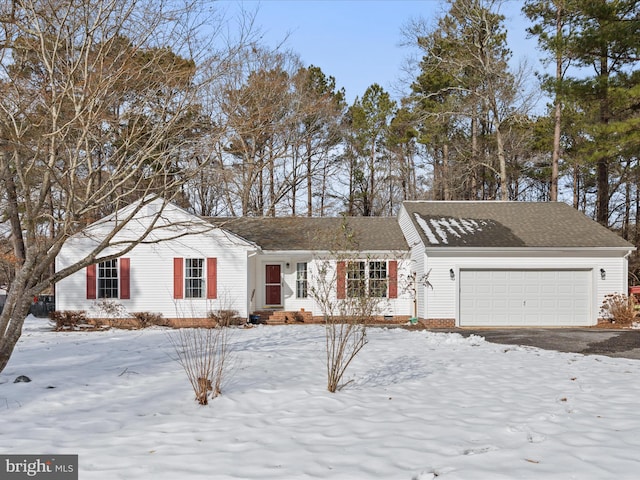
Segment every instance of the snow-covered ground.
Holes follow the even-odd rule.
[[[334,395],[326,391],[323,326],[311,325],[239,329],[233,332],[235,363],[221,396],[204,407],[197,405],[184,371],[175,360],[167,329],[155,328],[137,331],[112,330],[94,333],[53,333],[45,321],[30,317],[11,361],[0,377],[0,451],[5,454],[79,454],[80,479],[405,479],[634,479],[640,477],[640,362],[486,343],[482,338],[396,329],[370,329],[369,343],[348,370],[349,387]],[[31,377],[31,383],[12,383],[19,374]]]

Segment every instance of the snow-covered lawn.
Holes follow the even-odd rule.
[[[350,386],[336,394],[327,393],[322,325],[243,328],[234,331],[235,365],[221,396],[205,407],[197,405],[185,374],[175,360],[166,329],[154,328],[137,331],[114,330],[92,333],[53,333],[45,321],[30,317],[11,361],[0,377],[0,451],[5,454],[79,454],[80,479],[405,479],[635,479],[640,475],[640,361],[560,353],[525,347],[490,344],[481,338],[396,329],[370,329],[369,342],[348,371]],[[31,383],[12,383],[19,374],[31,377]]]

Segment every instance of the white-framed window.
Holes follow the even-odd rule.
[[[205,278],[204,275],[204,258],[185,258],[185,273],[184,277],[185,285],[185,298],[204,298],[204,293]]]
[[[369,279],[369,296],[373,297],[386,298],[387,296],[388,279],[387,270],[387,261],[369,261],[368,277]]]
[[[346,263],[346,296],[350,298],[355,298],[365,296],[377,298],[386,298],[388,295],[388,272],[387,261],[381,260],[374,261],[351,261]]]
[[[296,265],[296,298],[307,298],[308,294],[308,267],[307,262],[298,262]]]
[[[346,282],[346,293],[348,298],[357,298],[366,295],[366,262],[362,261],[349,261],[346,266],[346,271],[347,275]]]
[[[119,298],[118,262],[117,258],[99,263],[97,271],[97,297],[106,299]]]

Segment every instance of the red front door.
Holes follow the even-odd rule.
[[[277,264],[265,265],[265,301],[267,305],[281,305],[281,265]]]

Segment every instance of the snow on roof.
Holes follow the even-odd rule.
[[[450,217],[430,218],[425,219],[419,213],[414,213],[415,219],[427,237],[431,245],[448,244],[451,236],[461,239],[466,236],[474,234],[478,232],[482,232],[484,226],[488,224],[487,220],[464,219],[462,218],[458,219]]]
[[[619,248],[628,251],[635,247],[619,236],[572,207],[562,202],[468,201],[404,201],[403,208],[409,215],[414,227],[424,243],[433,247],[472,247],[503,248],[540,247],[563,248]],[[448,227],[462,236],[457,237]],[[439,236],[438,227],[444,237]],[[418,214],[424,221],[418,221]],[[471,234],[470,228],[476,233]]]

